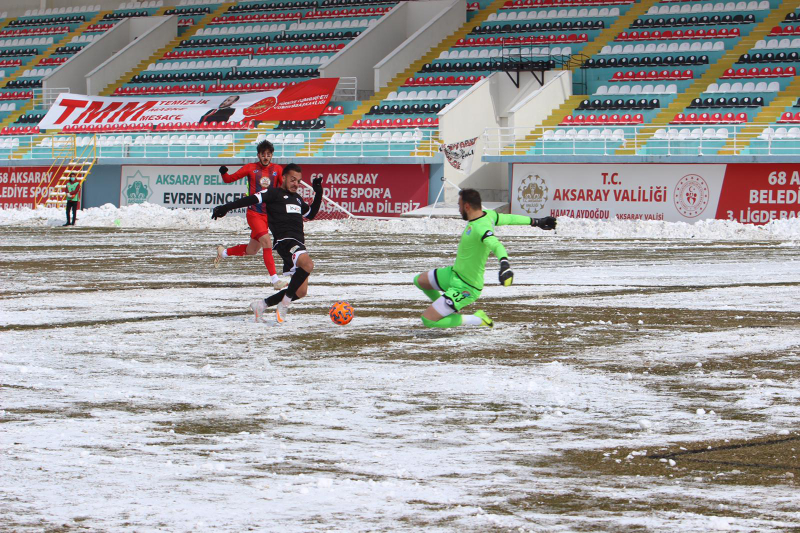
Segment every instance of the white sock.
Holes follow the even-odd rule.
[[[289,295],[284,295],[283,299],[282,300],[282,304],[287,307],[292,303],[291,297],[290,299],[288,296]]]
[[[271,275],[270,281],[274,284],[279,281],[280,278],[279,277],[276,273],[275,275]]]
[[[479,326],[483,324],[483,320],[479,317],[475,315],[462,315],[462,325],[466,325]]]
[[[222,257],[225,258],[229,257],[228,252],[227,254],[227,249],[224,249],[222,253]]]

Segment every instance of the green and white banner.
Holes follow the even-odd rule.
[[[143,166],[122,166],[121,175],[120,206],[149,203],[171,208],[211,209],[215,206],[235,200],[248,194],[246,179],[228,184],[224,183],[216,166],[195,166],[174,165]]]

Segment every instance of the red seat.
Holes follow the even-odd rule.
[[[717,30],[713,28],[706,30],[705,34],[705,38],[709,38],[709,39],[718,37],[717,36]]]
[[[635,75],[635,80],[638,81],[643,81],[647,79],[647,73],[644,71],[637,71]]]
[[[733,113],[730,112],[725,114],[722,118],[722,123],[734,123],[735,121],[735,117]]]
[[[782,33],[782,29],[780,26],[777,26],[773,27],[770,33],[770,35],[781,35]]]
[[[687,39],[691,39],[695,38],[695,34],[694,30],[690,29],[686,30],[685,30],[683,38]]]
[[[771,77],[772,73],[771,69],[768,67],[764,67],[758,72],[757,76],[760,77]]]
[[[611,81],[622,81],[624,76],[623,72],[619,71],[614,73],[611,79]]]
[[[792,66],[786,67],[786,68],[784,72],[784,77],[792,77],[796,76],[796,67]]]
[[[782,77],[786,74],[784,74],[784,69],[781,67],[775,67],[772,71],[772,76],[777,77]]]
[[[577,115],[579,116],[575,116],[573,122],[576,124],[585,124],[586,122],[586,116],[582,115]]]
[[[635,114],[633,118],[633,123],[636,124],[641,124],[644,122],[644,118],[642,114]]]
[[[689,113],[689,114],[685,116],[683,122],[685,123],[692,124],[696,124],[699,122],[699,118],[697,114],[695,113]]]
[[[689,69],[680,73],[680,79],[683,80],[689,80],[693,79],[693,70]]]
[[[621,124],[631,124],[632,122],[632,118],[630,114],[624,114],[621,119]]]
[[[596,124],[597,122],[597,117],[593,114],[591,114],[585,117],[585,124]]]
[[[677,124],[681,124],[684,123],[685,117],[686,116],[682,113],[677,113],[679,114],[676,114],[671,123]]]
[[[566,115],[562,120],[560,124],[563,125],[569,125],[573,123],[575,118],[571,115]]]
[[[722,122],[722,114],[720,113],[715,113],[713,114],[712,114],[710,119],[709,122],[712,123],[718,123]]]
[[[734,122],[742,124],[747,123],[748,119],[747,114],[743,112],[736,114],[736,118]]]
[[[698,118],[698,122],[702,124],[707,124],[711,122],[711,118],[709,114],[710,113],[701,113],[699,117]]]
[[[362,119],[357,119],[353,124],[351,127],[356,129],[360,129],[363,127],[363,123]]]

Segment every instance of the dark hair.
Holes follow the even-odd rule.
[[[267,151],[271,153],[274,153],[274,147],[272,143],[266,140],[262,140],[257,146],[257,153],[260,154]]]
[[[290,163],[283,167],[282,174],[285,175],[289,172],[293,171],[298,173],[302,173],[301,167],[298,165],[294,163]]]
[[[475,209],[481,209],[481,199],[480,194],[477,190],[473,189],[463,189],[458,193],[464,203],[469,205]]]

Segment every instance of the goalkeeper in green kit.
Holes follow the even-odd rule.
[[[470,315],[462,315],[457,312],[479,299],[483,286],[486,261],[491,252],[500,260],[499,282],[505,286],[510,286],[514,280],[505,248],[494,234],[495,226],[512,225],[528,225],[547,230],[555,229],[557,221],[555,217],[534,218],[518,215],[504,214],[482,209],[480,194],[475,189],[462,189],[459,194],[459,210],[463,219],[469,221],[461,237],[454,266],[436,269],[416,275],[413,283],[433,302],[422,315],[421,320],[426,327],[447,328],[465,325],[486,326],[493,327],[494,323],[482,310]]]

